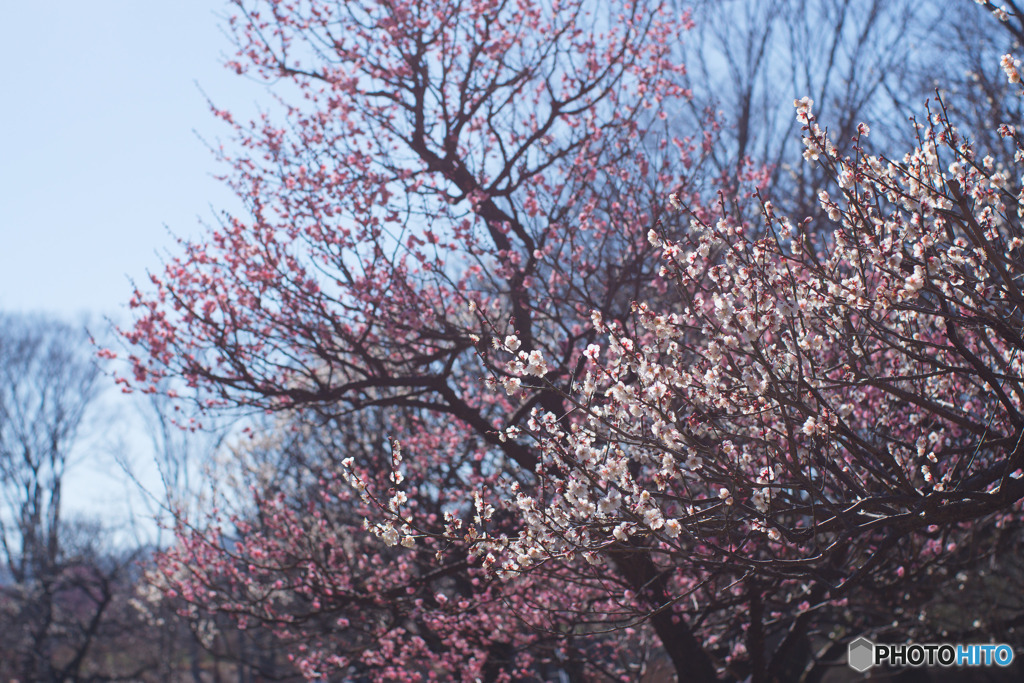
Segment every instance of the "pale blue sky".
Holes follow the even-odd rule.
[[[198,217],[211,217],[211,207],[232,207],[230,194],[210,176],[218,169],[196,132],[209,141],[228,132],[210,114],[201,89],[217,103],[248,110],[263,93],[261,87],[232,74],[220,65],[231,46],[218,26],[227,7],[223,0],[52,0],[48,1],[0,0],[0,236],[0,309],[39,310],[64,315],[87,311],[122,318],[130,292],[127,276],[143,280],[146,269],[160,266],[156,253],[174,246],[164,226],[181,235],[198,234]]]
[[[87,312],[103,333],[102,315],[126,321],[131,277],[143,282],[146,271],[160,268],[158,252],[177,251],[167,228],[179,235],[199,235],[198,217],[212,218],[214,209],[234,208],[233,197],[211,176],[220,169],[196,133],[211,142],[229,133],[209,112],[203,92],[220,105],[242,114],[254,111],[256,101],[266,98],[262,87],[237,76],[220,66],[231,45],[218,26],[227,7],[225,0],[0,0],[0,303],[0,310],[40,311],[76,322]],[[149,455],[149,445],[133,405],[111,391],[100,407],[104,422],[81,443],[66,485],[68,511],[102,516],[107,521],[126,519],[129,504],[141,511],[140,497],[113,461],[116,453],[132,460],[148,487],[160,489]]]

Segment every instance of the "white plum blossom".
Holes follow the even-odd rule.
[[[1021,77],[1019,70],[1021,63],[1020,59],[1015,59],[1011,54],[1004,54],[1001,59],[1001,66],[1010,84],[1016,84],[1021,82]]]
[[[794,100],[793,105],[797,112],[797,120],[802,123],[808,123],[810,120],[810,113],[814,103],[809,97],[804,97],[799,99]]]
[[[522,380],[518,377],[508,377],[502,379],[502,382],[508,395],[513,396],[521,392],[522,390]]]
[[[541,352],[537,350],[532,350],[527,357],[527,363],[525,371],[528,374],[542,377],[547,374],[548,368]]]
[[[385,524],[383,530],[380,535],[385,544],[389,546],[394,546],[399,543],[400,535],[390,522]]]

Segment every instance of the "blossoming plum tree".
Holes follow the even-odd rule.
[[[534,408],[527,424],[507,427],[504,437],[538,444],[537,483],[526,491],[515,483],[496,496],[523,521],[517,536],[489,530],[486,514],[478,514],[467,535],[460,519],[450,523],[446,537],[472,539],[475,553],[500,574],[514,576],[580,556],[598,567],[622,571],[621,554],[643,555],[653,563],[658,580],[631,597],[649,609],[699,624],[710,653],[720,638],[729,645],[721,659],[732,676],[773,681],[808,638],[833,654],[852,636],[872,631],[918,640],[998,634],[1009,638],[1020,613],[994,612],[966,627],[927,617],[927,600],[910,598],[914,585],[934,585],[992,555],[998,543],[1018,539],[1024,490],[1022,330],[1020,285],[1024,180],[974,148],[940,110],[918,126],[920,146],[899,161],[866,154],[840,158],[805,99],[796,103],[809,162],[824,164],[838,181],[843,196],[819,195],[833,229],[809,231],[763,205],[762,225],[738,224],[725,213],[713,223],[696,218],[683,230],[652,229],[648,237],[662,252],[662,276],[674,283],[677,305],[662,311],[638,302],[628,326],[593,313],[593,324],[606,343],[590,345],[567,416]],[[501,343],[510,359],[493,379],[514,395],[544,384],[544,354],[528,349],[513,334]],[[879,596],[913,622],[893,627],[890,612],[875,622]],[[384,536],[396,524],[416,530],[416,515],[402,513],[375,528]],[[1012,125],[999,130],[1024,161],[1024,145]],[[1018,61],[1007,55],[1001,64],[1011,83],[1019,82]]]
[[[644,236],[687,168],[699,163],[700,143],[684,139],[652,143],[672,103],[686,96],[668,47],[688,25],[685,15],[669,15],[659,2],[624,3],[380,2],[238,3],[232,26],[240,49],[236,69],[295,87],[297,104],[280,99],[286,126],[275,126],[270,114],[248,125],[219,112],[238,132],[243,154],[230,159],[233,185],[252,213],[249,221],[232,216],[202,241],[182,244],[184,252],[131,301],[139,316],[124,336],[146,352],[132,358],[135,376],[123,382],[150,392],[169,375],[203,390],[205,407],[244,406],[273,410],[314,410],[329,425],[357,421],[339,445],[340,456],[361,478],[385,484],[392,455],[378,448],[384,432],[402,440],[419,487],[408,498],[441,533],[445,517],[501,479],[532,483],[538,453],[518,442],[498,438],[503,427],[525,420],[534,405],[563,413],[559,394],[541,390],[523,398],[491,393],[484,384],[488,340],[512,332],[548,359],[548,380],[568,390],[583,349],[599,334],[584,323],[592,308],[625,319],[631,302],[656,274],[656,252]],[[528,608],[469,576],[458,547],[446,572],[365,544],[359,531],[367,510],[347,501],[341,467],[323,467],[316,480],[326,497],[299,509],[279,497],[259,498],[257,524],[239,519],[234,540],[219,536],[214,521],[168,556],[167,573],[175,591],[201,604],[264,619],[304,647],[295,655],[309,675],[354,665],[387,676],[457,669],[470,679],[494,669],[515,671],[523,645],[503,635],[514,623],[534,623]],[[516,589],[549,613],[572,612],[547,629],[545,657],[570,669],[586,658],[620,674],[614,659],[570,646],[583,604],[600,621],[606,594],[569,575],[545,579],[543,596]],[[699,647],[684,625],[665,622],[662,627],[674,659],[698,661]],[[323,637],[352,647],[314,647],[313,615],[343,612],[347,604],[364,615],[360,621],[336,615]],[[354,415],[372,416],[381,432],[369,438]],[[315,581],[290,570],[300,565],[329,577]],[[641,572],[621,581],[634,590],[650,578]],[[499,331],[481,323],[479,313],[505,321]],[[328,594],[299,588],[340,582]],[[302,619],[294,615],[304,594],[311,605]],[[440,546],[414,550],[432,562]],[[280,591],[288,593],[288,608],[274,606]],[[622,652],[638,651],[616,635]],[[367,599],[383,611],[370,618]],[[615,606],[616,624],[630,613]]]
[[[1021,416],[1020,197],[1011,173],[975,150],[939,111],[919,128],[919,148],[900,161],[861,152],[866,125],[843,157],[801,101],[807,161],[823,165],[842,191],[819,196],[829,224],[792,223],[764,201],[757,221],[704,206],[694,180],[705,138],[658,140],[656,134],[686,93],[668,47],[688,24],[655,2],[282,2],[239,2],[231,24],[240,48],[236,68],[295,88],[296,101],[281,96],[283,127],[269,114],[247,125],[219,112],[238,132],[243,154],[226,158],[251,217],[229,217],[132,297],[137,320],[124,336],[139,349],[127,386],[153,392],[173,376],[197,388],[204,409],[254,408],[289,416],[287,435],[277,446],[290,476],[255,476],[248,514],[180,521],[178,546],[165,553],[157,583],[193,611],[214,610],[269,627],[287,644],[304,675],[359,674],[378,680],[494,679],[637,677],[660,656],[685,680],[791,678],[832,657],[849,636],[879,627],[886,604],[917,613],[926,600],[910,581],[969,566],[1018,524]],[[762,186],[768,174],[744,164],[729,204]]]

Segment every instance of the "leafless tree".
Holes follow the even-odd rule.
[[[142,549],[120,547],[111,541],[104,522],[67,517],[64,510],[68,468],[88,425],[96,423],[101,374],[92,357],[92,347],[84,330],[38,316],[4,314],[0,316],[0,553],[3,563],[0,598],[0,679],[51,681],[136,679],[154,665],[138,645],[145,642],[140,614],[130,605]]]
[[[830,133],[842,152],[847,149],[860,121],[875,124],[879,143],[887,131],[901,131],[905,126],[886,125],[919,108],[921,99],[908,97],[905,78],[914,54],[933,51],[936,45],[928,43],[923,51],[906,39],[912,27],[928,26],[934,19],[922,4],[895,0],[699,0],[694,3],[680,3],[680,9],[689,8],[695,26],[680,39],[680,58],[687,67],[689,85],[693,93],[688,112],[681,113],[676,127],[683,132],[710,120],[720,136],[709,152],[710,172],[724,178],[741,176],[746,164],[765,165],[770,171],[769,196],[792,215],[818,215],[816,192],[829,183],[828,177],[800,159],[802,151],[792,101],[807,96],[815,101],[815,111],[831,122]]]
[[[72,448],[87,410],[97,397],[98,369],[89,357],[84,337],[68,326],[38,318],[6,315],[0,317],[0,468],[4,513],[0,520],[0,534],[5,562],[13,580],[20,583],[40,578],[60,559],[59,541],[62,487]]]

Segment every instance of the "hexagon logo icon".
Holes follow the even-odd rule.
[[[863,637],[860,637],[850,643],[848,649],[848,663],[850,667],[859,672],[867,671],[873,665],[874,653],[874,644],[870,641]]]

